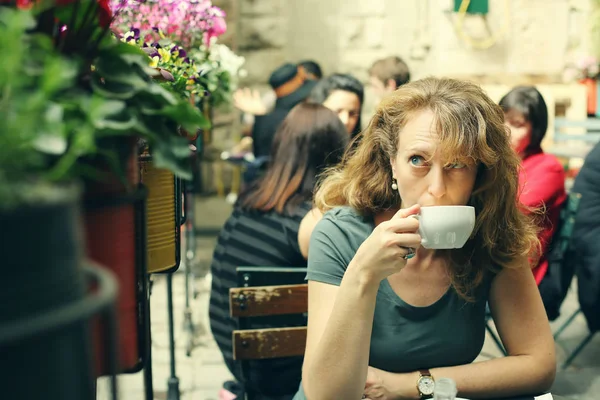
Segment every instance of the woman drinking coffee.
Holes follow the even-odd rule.
[[[329,170],[314,196],[316,205],[324,214],[310,238],[307,275],[309,290],[308,332],[302,382],[295,399],[414,399],[431,397],[436,376],[454,379],[460,397],[502,397],[543,392],[551,386],[555,372],[554,341],[527,258],[539,248],[534,221],[520,209],[518,198],[518,173],[520,160],[511,147],[502,110],[477,85],[450,79],[429,78],[406,84],[382,100],[355,151],[347,153],[341,164]],[[484,312],[487,301],[509,356],[472,364],[482,348],[485,335]]]

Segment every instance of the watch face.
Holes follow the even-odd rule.
[[[435,387],[434,380],[429,376],[423,376],[419,379],[418,384],[418,388],[422,395],[432,395],[434,392],[434,385]]]

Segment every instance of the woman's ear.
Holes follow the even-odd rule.
[[[395,160],[391,159],[390,160],[390,164],[392,172],[392,178],[395,179],[396,179],[396,171]]]

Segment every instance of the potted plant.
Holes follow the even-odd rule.
[[[211,112],[210,104],[217,93],[221,82],[214,79],[215,74],[207,74],[209,66],[203,57],[199,57],[200,43],[206,56],[207,46],[214,42],[215,38],[225,32],[226,28],[224,12],[207,0],[191,2],[178,0],[172,1],[155,0],[122,2],[114,0],[113,5],[116,15],[112,28],[119,33],[123,41],[139,47],[147,53],[151,60],[151,66],[160,72],[159,78],[163,87],[175,92],[183,94],[191,104],[201,109],[206,119],[210,120]],[[181,195],[175,193],[174,177],[169,171],[155,166],[151,157],[145,157],[141,162],[142,170],[142,179],[149,189],[147,222],[148,232],[148,272],[171,272],[178,266],[180,223],[176,221],[175,198]],[[182,134],[193,142],[200,131],[192,133],[185,129],[181,129]],[[229,80],[223,79],[221,83],[226,84]],[[210,129],[204,129],[205,134]]]
[[[598,78],[600,71],[600,65],[598,59],[592,56],[582,56],[575,63],[567,65],[563,73],[563,79],[567,81],[576,81],[586,87],[587,95],[587,115],[592,116],[598,114],[597,100],[598,84]]]
[[[34,2],[21,0],[8,2],[9,8],[29,8],[17,12],[31,14],[33,22],[24,35],[49,38],[50,48],[75,65],[74,83],[62,91],[57,103],[60,107],[59,119],[66,125],[62,132],[56,129],[37,133],[39,143],[52,144],[52,154],[46,150],[44,162],[48,178],[56,181],[80,178],[84,183],[84,199],[111,206],[86,208],[84,219],[87,255],[116,273],[120,282],[119,305],[119,321],[121,336],[121,365],[124,370],[138,363],[137,340],[137,321],[139,298],[135,255],[136,233],[134,204],[126,201],[115,203],[114,198],[126,198],[138,186],[137,143],[142,138],[148,145],[156,165],[170,170],[184,178],[190,178],[188,141],[176,134],[180,125],[191,132],[207,125],[207,121],[185,98],[164,88],[151,77],[158,72],[148,66],[149,58],[141,49],[118,40],[109,30],[112,15],[106,0],[53,0]]]
[[[0,308],[0,325],[9,330],[12,323],[44,314],[51,314],[62,307],[82,299],[86,291],[81,269],[84,249],[80,239],[80,187],[69,179],[60,167],[50,166],[49,162],[55,155],[64,151],[62,140],[73,127],[72,122],[64,119],[66,94],[71,86],[75,84],[77,65],[56,52],[49,36],[28,34],[36,22],[31,14],[0,6],[0,50],[4,56],[0,68],[0,222],[2,273],[0,300],[5,306]],[[0,343],[0,368],[11,375],[3,377],[12,383],[4,388],[4,395],[10,398],[45,399],[49,398],[74,399],[90,398],[94,388],[94,378],[89,351],[89,329],[83,321],[64,331],[50,332],[36,339],[9,346]],[[36,376],[36,385],[30,384],[31,376]],[[69,101],[83,100],[74,96]]]

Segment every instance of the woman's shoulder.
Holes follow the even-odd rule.
[[[349,206],[338,206],[326,211],[323,218],[331,221],[340,223],[345,224],[368,224],[371,218],[361,215],[358,211],[353,208]]]
[[[334,239],[335,240],[340,239],[344,241],[353,243],[355,245],[362,242],[372,232],[373,228],[372,218],[362,215],[354,209],[347,206],[337,207],[328,210],[323,217],[315,227],[315,231]]]

